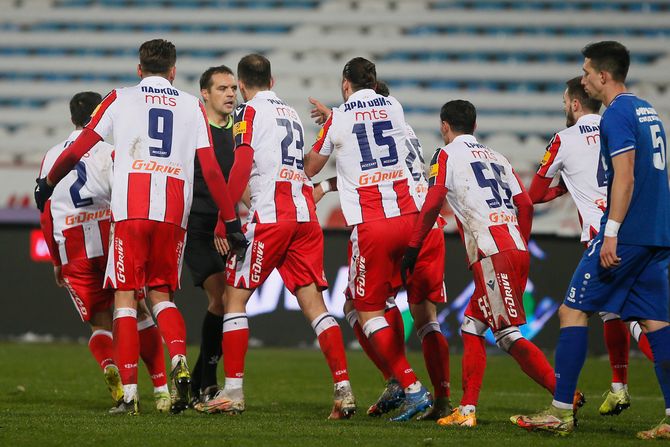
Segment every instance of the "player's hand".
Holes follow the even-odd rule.
[[[230,246],[226,238],[224,237],[215,236],[214,239],[214,245],[217,251],[222,257],[226,257],[228,254],[230,250]]]
[[[410,275],[413,272],[417,260],[420,249],[419,247],[408,247],[405,252],[401,261],[401,276],[403,285],[407,286],[408,271]]]
[[[241,228],[240,218],[234,220],[225,222],[227,237],[230,246],[230,250],[236,257],[238,262],[242,262],[246,254],[246,250],[249,244]]]
[[[58,287],[64,287],[65,283],[65,282],[62,275],[62,266],[54,266],[53,268],[55,281]]]
[[[331,110],[322,103],[316,99],[308,96],[308,100],[314,107],[310,111],[310,117],[313,118],[316,124],[321,125],[327,120],[331,113]]]
[[[617,256],[616,252],[617,246],[617,241],[618,241],[616,237],[609,237],[605,236],[603,239],[603,243],[600,252],[600,263],[603,268],[608,269],[616,267],[620,264],[621,258]]]
[[[49,185],[46,176],[42,178],[37,178],[36,181],[37,184],[34,190],[34,196],[36,205],[40,212],[43,212],[46,202],[51,196],[55,187]]]

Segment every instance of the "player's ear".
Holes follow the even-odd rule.
[[[168,79],[172,84],[176,76],[176,66],[174,66],[169,70]]]
[[[275,83],[274,77],[271,77],[270,82],[270,89],[272,89]]]
[[[137,67],[137,73],[140,78],[142,78],[142,71],[141,64],[138,64]]]
[[[201,96],[202,98],[205,103],[209,101],[209,90],[207,89],[202,89],[200,90]]]

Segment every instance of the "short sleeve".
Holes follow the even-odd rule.
[[[429,188],[435,185],[439,185],[449,187],[449,182],[447,169],[448,155],[446,151],[440,148],[436,150],[431,161],[429,175]]]
[[[552,178],[562,169],[563,163],[560,151],[562,142],[559,134],[556,133],[546,148],[545,154],[541,161],[537,174],[545,178]]]
[[[113,131],[113,121],[112,117],[117,101],[117,90],[112,90],[101,102],[94,110],[88,123],[85,127],[92,130],[105,140],[109,138]]]
[[[234,117],[233,134],[235,142],[235,147],[243,145],[247,145],[253,148],[252,146],[254,118],[256,111],[250,104],[242,104],[236,108],[234,112]]]
[[[606,112],[601,121],[601,133],[606,143],[606,149],[612,158],[618,155],[635,149],[635,143],[636,139],[635,134],[636,130],[630,121],[618,109],[611,109]]]
[[[324,156],[330,156],[332,152],[333,148],[333,144],[331,138],[331,131],[334,113],[331,113],[319,132],[316,140],[312,147],[312,150],[317,153]]]
[[[212,147],[212,141],[211,132],[208,119],[206,113],[204,106],[200,101],[198,101],[199,109],[200,109],[199,116],[197,120],[196,149],[207,148]]]

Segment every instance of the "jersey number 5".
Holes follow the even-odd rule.
[[[653,157],[653,164],[656,169],[660,170],[664,170],[666,166],[665,155],[665,145],[661,129],[659,125],[651,125],[650,128],[652,142],[654,150]]]
[[[484,163],[480,161],[470,163],[478,183],[481,188],[490,188],[493,198],[485,200],[490,208],[498,208],[503,205],[509,209],[514,209],[512,202],[512,193],[508,184],[502,179],[502,175],[506,174],[504,166],[492,163],[490,165],[495,178],[487,178],[485,172],[489,170],[488,166]]]

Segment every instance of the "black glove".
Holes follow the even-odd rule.
[[[36,181],[37,184],[34,190],[34,196],[36,205],[40,212],[43,212],[46,202],[51,196],[53,192],[54,188],[47,183],[47,178],[45,177],[43,178],[37,178]]]
[[[229,243],[231,251],[236,257],[238,262],[243,262],[249,242],[242,232],[240,220],[239,218],[234,220],[225,222],[226,232],[226,237]]]
[[[420,249],[419,247],[413,247],[409,246],[406,250],[401,261],[401,276],[403,285],[407,286],[407,279],[408,275],[407,272],[409,271],[410,275],[413,271],[417,260]]]

